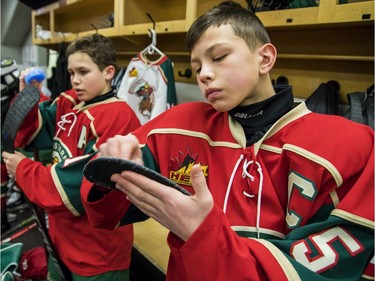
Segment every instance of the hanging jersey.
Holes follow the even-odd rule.
[[[161,113],[174,106],[177,102],[172,61],[166,56],[161,56],[158,60],[151,62],[141,54],[139,54],[130,61],[120,85],[118,93],[118,97],[124,99],[135,112],[142,124],[143,124],[157,116]]]

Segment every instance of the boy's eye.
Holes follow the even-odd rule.
[[[88,73],[88,71],[86,70],[81,70],[78,72],[80,75],[84,75]]]
[[[223,56],[214,57],[213,60],[215,62],[221,61],[228,55],[221,55]]]

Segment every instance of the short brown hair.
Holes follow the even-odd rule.
[[[85,53],[91,57],[93,61],[97,64],[99,69],[102,70],[109,65],[113,65],[117,70],[116,57],[116,51],[113,42],[108,38],[100,34],[95,34],[89,35],[79,38],[69,44],[66,51],[66,56],[68,57],[73,54],[78,52]]]
[[[272,43],[264,26],[257,16],[250,10],[242,7],[240,4],[232,1],[224,1],[196,19],[191,26],[186,36],[186,44],[190,53],[197,42],[202,35],[209,27],[214,26],[218,27],[224,24],[228,24],[232,27],[234,34],[245,40],[251,51],[254,50],[258,44],[263,45],[267,43]]]

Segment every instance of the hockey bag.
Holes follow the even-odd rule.
[[[338,115],[339,99],[339,92],[340,86],[337,81],[332,80],[325,83],[320,84],[316,90],[307,98],[305,102],[308,109],[317,113]]]
[[[366,92],[354,92],[347,95],[349,103],[349,107],[345,115],[346,118],[358,123],[364,124],[369,126],[374,130],[374,84],[368,88]]]

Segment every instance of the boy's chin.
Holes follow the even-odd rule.
[[[211,105],[216,111],[221,112],[227,112],[232,109],[234,108],[226,104],[222,104],[215,102],[214,103],[210,103]]]

